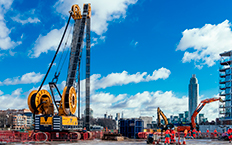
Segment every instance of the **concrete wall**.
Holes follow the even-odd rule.
[[[217,132],[221,132],[222,133],[228,130],[229,126],[230,127],[232,128],[232,125],[199,125],[199,130],[203,133],[205,133],[207,130],[208,128],[209,132],[213,132],[216,128]]]

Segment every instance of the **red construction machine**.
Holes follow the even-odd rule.
[[[207,103],[209,103],[213,102],[218,101],[222,102],[223,100],[220,98],[211,98],[203,100],[202,100],[193,113],[193,115],[191,117],[191,123],[189,124],[182,125],[177,127],[177,131],[180,132],[184,132],[185,129],[189,130],[187,131],[194,129],[194,128],[198,130],[199,130],[199,129],[196,124],[195,121],[195,119],[198,114],[203,108]]]

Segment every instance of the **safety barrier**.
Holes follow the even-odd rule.
[[[32,131],[28,133],[28,132],[9,131],[0,131],[0,143],[8,143],[12,142],[27,143],[34,142],[41,143],[49,141],[72,141],[72,142],[80,140],[87,140],[97,138],[102,138],[102,131],[92,132],[52,132],[34,132]]]
[[[88,133],[86,132],[80,132],[81,134],[81,139],[79,140],[87,140],[88,138]]]
[[[71,141],[77,141],[81,139],[81,134],[78,132],[71,132],[73,133],[69,133],[69,138],[68,136],[69,140],[69,141],[73,142]]]
[[[205,133],[201,133],[197,132],[195,135],[195,138],[192,133],[190,136],[196,139],[218,139],[222,134],[219,132],[214,133],[214,132]]]
[[[69,134],[66,132],[52,132],[50,133],[51,135],[49,141],[65,141],[69,140],[68,136],[69,138]]]
[[[218,139],[222,134],[220,132],[216,132],[202,133],[196,132],[194,137],[193,133],[189,134],[189,133],[185,136],[186,135],[182,132],[179,132],[178,135],[181,135],[179,136],[188,138],[199,139]]]
[[[103,132],[101,131],[95,131],[95,136],[94,137],[98,139],[102,139],[103,135]]]
[[[219,132],[213,133],[215,132],[205,133],[201,133],[197,132],[194,136],[196,137],[194,138],[192,132],[190,136],[190,134],[185,135],[184,132],[176,132],[174,138],[170,138],[170,143],[173,144],[187,144],[186,139],[198,139],[198,138],[201,139],[216,139],[220,137],[221,137],[222,134]],[[154,132],[153,135],[153,144],[157,144],[164,143],[165,141],[165,133],[161,134],[161,132]],[[140,136],[140,137],[144,137],[141,135],[145,135],[141,133]],[[150,134],[152,134],[151,132]]]
[[[0,131],[0,142],[7,142],[5,143],[14,142],[24,142],[28,140],[29,136],[29,134],[25,132],[9,131]]]
[[[92,132],[92,138],[90,139],[95,139],[96,137],[96,131],[92,131],[91,134]]]
[[[39,133],[35,133],[33,138],[34,138],[35,141],[40,142],[44,142],[48,141],[51,137],[50,133],[44,132],[37,132]]]
[[[138,138],[142,139],[146,139],[148,134],[152,133],[150,132],[139,132],[138,134]]]
[[[153,141],[154,139],[153,144],[158,144],[166,142],[165,141],[165,133],[163,132],[164,133],[158,132],[154,132],[153,135]],[[177,144],[179,140],[178,139],[178,133],[175,133],[174,137],[169,138],[169,141],[168,142],[172,144]]]
[[[92,138],[92,133],[88,131],[87,130],[88,138],[86,139],[91,140]]]

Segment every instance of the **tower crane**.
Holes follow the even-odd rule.
[[[30,111],[34,114],[35,118],[35,131],[44,131],[48,132],[78,130],[78,118],[80,115],[80,96],[78,96],[78,117],[75,115],[77,104],[77,96],[76,92],[78,89],[78,94],[80,94],[80,67],[82,54],[82,50],[84,38],[84,34],[86,33],[86,120],[85,124],[88,131],[89,130],[90,90],[90,28],[91,8],[91,4],[84,4],[83,8],[83,12],[81,15],[81,11],[78,5],[74,4],[71,8],[70,15],[61,40],[54,57],[44,78],[38,90],[34,90],[29,94],[28,99],[28,104]],[[71,49],[69,61],[68,72],[66,81],[66,85],[63,90],[62,95],[56,84],[58,80],[59,74],[55,74],[55,76],[49,84],[51,95],[47,90],[41,89],[48,75],[56,57],[64,37],[70,21],[71,17],[75,20],[73,34],[71,45]],[[56,92],[60,98],[60,100],[55,100],[55,96]],[[55,108],[57,111],[55,114]],[[86,32],[84,31],[86,27]]]

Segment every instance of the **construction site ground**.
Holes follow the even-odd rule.
[[[37,142],[23,143],[26,144],[32,144],[30,145],[37,144],[50,144],[48,145],[57,144],[61,145],[70,144],[87,145],[145,145],[147,144],[145,139],[143,140],[134,139],[130,139],[122,141],[105,141],[97,139],[93,140],[88,140],[82,141],[84,140],[80,140],[77,142],[62,142],[64,141],[57,142],[59,141],[53,142],[43,142],[39,143]],[[229,143],[229,141],[223,141],[215,139],[187,139],[186,142],[187,145],[204,145],[208,144],[213,145],[227,145],[232,144],[232,143]],[[163,143],[159,144],[161,145],[165,144]],[[15,144],[19,144],[21,143],[17,143]],[[181,143],[183,142],[182,140]]]

